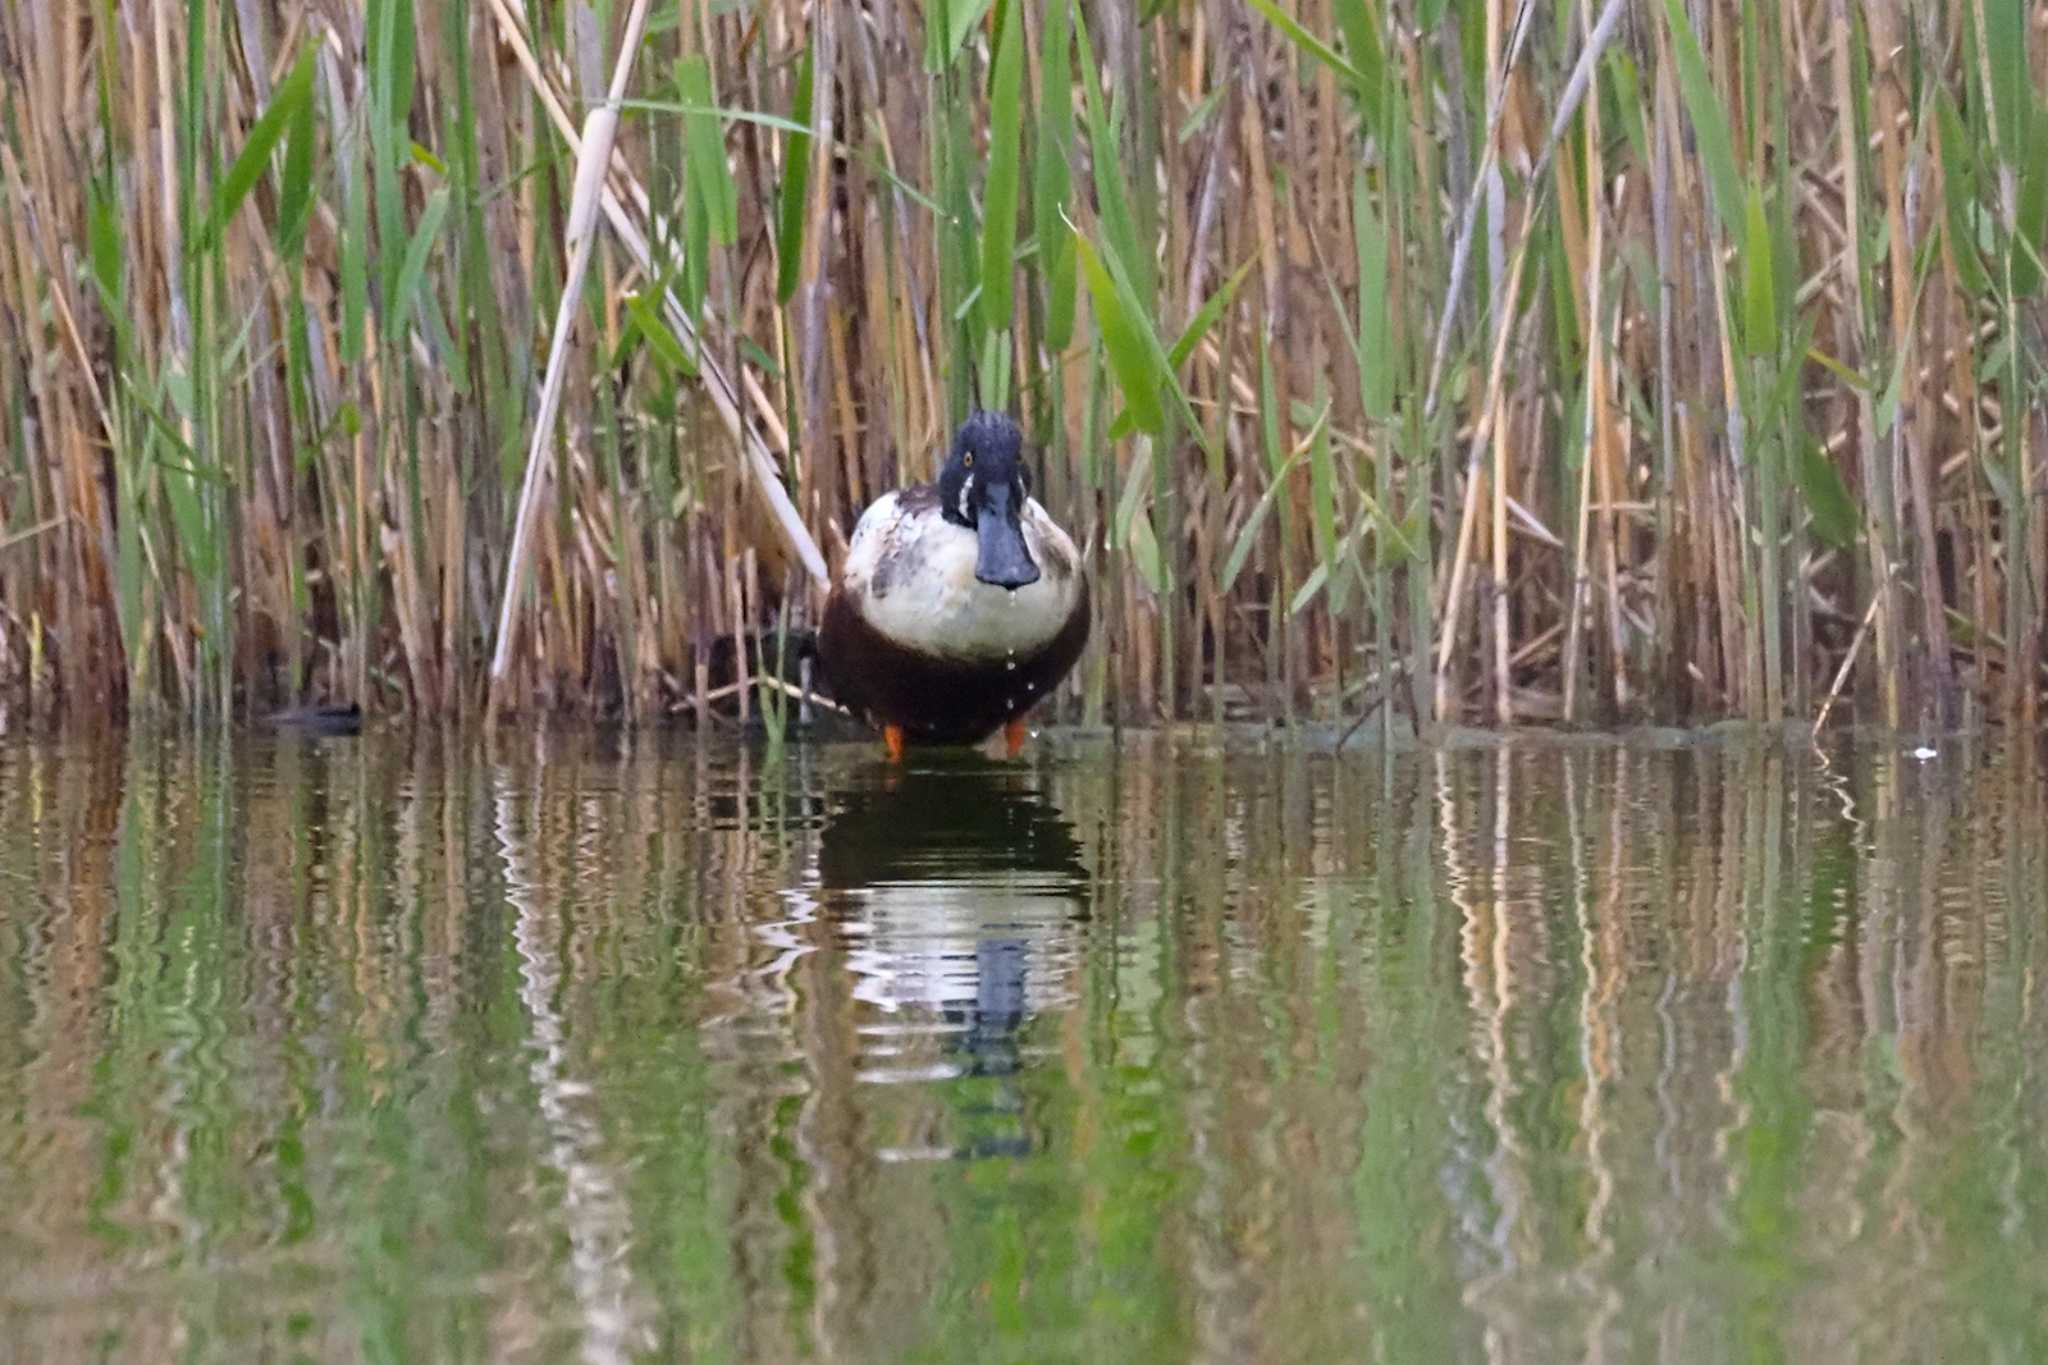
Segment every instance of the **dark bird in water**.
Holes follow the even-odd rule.
[[[272,713],[266,717],[268,724],[277,729],[326,736],[354,735],[360,732],[363,724],[363,713],[358,705],[352,702],[345,704],[319,703],[289,708]]]

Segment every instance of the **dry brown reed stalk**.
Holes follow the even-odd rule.
[[[1908,12],[1855,0],[1606,0],[1559,24],[1521,3],[1213,0],[1153,8],[1015,0],[968,7],[656,6],[644,38],[627,39],[633,6],[568,6],[536,30],[505,0],[107,6],[55,0],[0,11],[0,698],[41,715],[166,707],[206,715],[313,693],[420,711],[702,712],[714,691],[753,673],[749,644],[815,611],[827,558],[877,491],[918,477],[971,401],[1016,409],[1041,450],[1044,498],[1088,546],[1100,614],[1095,649],[1054,709],[1094,719],[1354,717],[1393,687],[1441,722],[1689,720],[1831,711],[1907,726],[2038,714],[2048,523],[2042,512],[2048,9],[1998,0]],[[606,100],[600,53],[632,65],[586,248],[593,288],[576,292],[578,125]],[[558,418],[534,411],[553,338]]]
[[[619,118],[619,103],[624,96],[646,18],[647,0],[634,0],[606,101],[589,112],[583,125],[564,236],[569,268],[560,299],[519,500],[513,517],[514,527],[498,621],[496,651],[491,662],[488,710],[494,711],[500,698],[499,687],[509,668],[514,639],[514,611],[522,596],[529,543],[547,472],[549,449],[565,376],[564,364],[574,316],[591,256],[598,207]]]

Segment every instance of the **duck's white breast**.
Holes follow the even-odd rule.
[[[985,584],[974,578],[979,540],[973,531],[946,521],[934,502],[907,508],[901,494],[892,491],[871,504],[855,528],[842,575],[845,590],[867,623],[893,642],[924,653],[973,661],[1029,656],[1048,644],[1070,618],[1080,591],[1079,556],[1072,541],[1036,500],[1027,500],[1021,522],[1026,544],[1041,573],[1038,581],[1013,591]]]

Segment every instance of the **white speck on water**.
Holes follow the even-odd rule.
[[[1014,672],[1017,665],[1014,656],[1005,659],[1005,670],[1009,672]]]
[[[1911,756],[1917,760],[1924,762],[1937,756],[1937,749],[1922,744],[1911,751]]]

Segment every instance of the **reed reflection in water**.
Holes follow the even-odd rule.
[[[1956,745],[1926,762],[1887,750],[1585,745],[1380,757],[1222,751],[1156,738],[1049,742],[1027,763],[921,757],[899,770],[860,748],[795,749],[784,761],[688,738],[538,737],[484,751],[373,735],[351,740],[135,735],[118,743],[12,741],[0,747],[0,1233],[0,1336],[21,1358],[614,1359],[2040,1359],[2048,1349],[2048,1110],[2043,1084],[2048,882],[2040,776],[2005,753]]]

